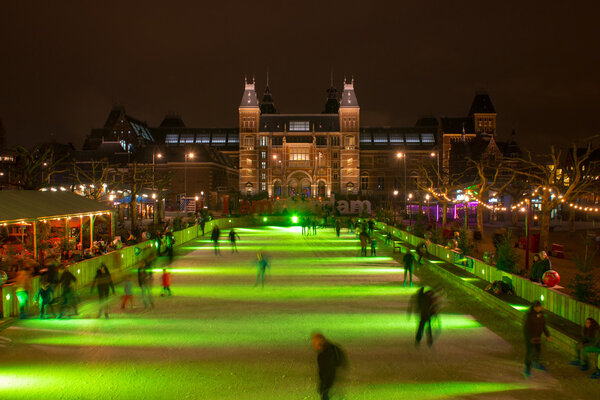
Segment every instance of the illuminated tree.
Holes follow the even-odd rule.
[[[101,160],[91,160],[88,164],[73,162],[73,176],[75,181],[80,187],[85,185],[85,190],[82,189],[86,197],[99,201],[104,194],[111,191],[117,187],[120,183],[114,179],[117,172],[117,166],[109,163],[106,158]]]
[[[435,169],[423,164],[419,164],[419,179],[417,179],[417,185],[419,189],[428,193],[438,201],[438,203],[442,205],[442,228],[446,228],[447,222],[447,213],[448,207],[452,202],[452,197],[455,192],[463,187],[462,179],[462,175],[451,174],[442,176]]]

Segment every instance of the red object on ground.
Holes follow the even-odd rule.
[[[551,270],[547,270],[544,274],[542,278],[542,282],[547,286],[549,287],[553,287],[559,284],[560,282],[560,276],[557,271]]]

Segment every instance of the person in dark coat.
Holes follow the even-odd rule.
[[[344,352],[337,346],[328,341],[322,333],[314,333],[312,336],[312,343],[313,347],[318,353],[317,359],[319,382],[318,392],[321,396],[322,400],[329,400],[329,393],[335,382],[338,368],[344,366],[347,362]]]
[[[341,225],[341,224],[339,220],[340,219],[336,220],[335,225],[336,236],[339,238],[340,237]]]
[[[76,277],[71,273],[68,267],[65,267],[64,271],[61,276],[59,282],[62,287],[62,301],[60,307],[60,312],[57,318],[62,318],[67,308],[71,308],[73,312],[72,316],[73,315],[78,315],[76,296],[72,285],[76,283],[77,281]]]
[[[367,256],[367,246],[370,241],[370,238],[366,230],[364,230],[359,234],[359,238],[361,246],[361,256]]]
[[[410,274],[410,287],[414,286],[413,285],[412,280],[413,282],[413,270],[415,261],[415,257],[413,253],[408,248],[406,253],[403,258],[404,270],[404,281],[403,286],[406,286],[407,282],[407,275]]]
[[[427,246],[428,242],[424,242],[426,241],[422,242],[416,247],[416,252],[418,256],[417,264],[422,264],[422,258],[426,255],[428,251]]]
[[[440,300],[436,293],[436,291],[432,289],[426,290],[422,286],[412,298],[409,310],[409,314],[418,313],[420,316],[419,324],[417,330],[415,340],[415,345],[419,345],[425,332],[426,327],[427,329],[427,343],[430,348],[433,344],[433,337],[431,323],[433,318],[437,316],[440,306]]]
[[[547,328],[545,318],[543,314],[543,308],[540,301],[535,301],[532,305],[526,316],[523,327],[524,329],[524,337],[526,346],[525,367],[524,373],[527,378],[531,375],[531,366],[537,369],[546,371],[546,369],[543,365],[539,363],[541,352],[542,334],[546,335],[548,341],[552,339]]]
[[[240,238],[236,231],[232,228],[229,233],[229,238],[231,245],[231,253],[238,252],[236,243]]]
[[[216,224],[212,231],[211,235],[211,239],[213,242],[215,255],[221,254],[220,253],[219,244],[220,230],[220,229]]]
[[[531,281],[539,283],[541,279],[541,274],[540,276],[539,272],[541,269],[541,262],[540,264],[541,259],[539,255],[536,253],[533,257],[533,263],[531,268],[530,275],[529,277]]]
[[[206,223],[204,219],[205,218],[201,218],[200,223],[201,224],[199,224],[202,231],[202,236],[206,235],[205,234],[205,225]]]
[[[575,353],[576,357],[575,360],[570,362],[571,365],[580,366],[581,371],[585,371],[589,369],[588,353],[600,353],[600,325],[592,318],[587,318],[582,329],[580,338],[578,342],[575,346]],[[600,368],[598,365],[596,369]]]
[[[115,294],[115,290],[113,282],[109,271],[105,264],[101,264],[97,271],[93,282],[91,288],[91,292],[93,292],[94,288],[97,287],[99,299],[100,306],[97,317],[99,318],[104,311],[105,318],[109,319],[108,308],[108,303],[109,289],[112,289],[113,296]]]
[[[368,224],[368,231],[369,235],[373,235],[374,229],[375,224],[374,224],[373,220],[369,220],[367,224]]]
[[[53,290],[48,281],[44,281],[41,287],[36,294],[34,298],[34,302],[39,304],[40,313],[39,318],[45,320],[47,312],[47,307],[53,302],[54,298],[54,294]]]
[[[174,250],[175,238],[172,232],[168,232],[166,235],[166,246],[169,259],[170,262],[174,261],[173,260],[174,254]]]

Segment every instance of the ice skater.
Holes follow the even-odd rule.
[[[362,231],[359,235],[359,238],[361,246],[361,256],[367,256],[367,244],[369,243],[370,239],[368,234],[366,231]]]
[[[220,229],[216,224],[212,231],[211,235],[211,239],[213,242],[215,255],[219,255],[220,253],[219,243],[220,233]]]
[[[440,308],[441,296],[432,289],[425,290],[422,286],[411,300],[411,303],[409,307],[409,315],[416,313],[420,314],[420,319],[415,338],[415,345],[419,346],[426,329],[427,339],[427,343],[430,348],[433,344],[432,323],[433,318],[437,317]]]
[[[238,235],[236,231],[232,228],[229,233],[229,238],[231,245],[231,252],[234,253],[234,252],[239,253],[237,249],[236,241],[240,239],[239,235]]]
[[[413,285],[413,271],[415,260],[415,258],[413,254],[410,249],[407,248],[407,252],[404,256],[403,258],[404,268],[404,279],[403,286],[405,287],[407,283],[407,275],[410,274],[410,279],[409,286],[412,287]]]
[[[160,296],[164,296],[168,293],[169,297],[170,296],[172,295],[170,287],[171,285],[171,273],[168,272],[166,268],[163,268],[162,280],[162,284],[163,290]]]
[[[339,238],[340,236],[341,228],[341,224],[339,220],[336,220],[335,225],[336,236]]]
[[[338,369],[347,365],[347,358],[343,350],[338,346],[328,341],[323,334],[317,332],[312,334],[312,345],[318,354],[317,359],[319,383],[318,390],[322,400],[329,400],[329,393],[335,382]]]
[[[66,266],[60,278],[59,283],[62,287],[62,301],[60,305],[60,310],[59,314],[57,318],[62,318],[67,308],[70,308],[72,313],[71,315],[78,315],[77,303],[76,294],[74,293],[74,289],[72,285],[76,283],[77,279],[69,270],[68,266]]]
[[[167,251],[169,259],[169,262],[172,263],[174,256],[174,252],[175,238],[172,232],[169,231],[166,236],[166,243]]]
[[[371,250],[370,255],[372,256],[376,256],[377,242],[375,237],[372,237],[370,242]]]
[[[541,349],[542,341],[541,337],[544,333],[548,341],[552,340],[550,334],[547,328],[542,305],[540,301],[534,301],[526,316],[523,326],[524,330],[524,336],[526,347],[525,365],[524,374],[526,378],[531,377],[531,367],[544,371],[547,371],[544,365],[540,364]]]
[[[44,281],[41,287],[36,294],[34,298],[34,303],[39,304],[39,308],[40,312],[39,317],[41,319],[45,319],[47,315],[47,307],[52,303],[54,299],[54,295],[53,290],[48,281]]]
[[[257,274],[255,284],[255,288],[258,284],[260,280],[261,286],[264,287],[265,278],[265,274],[266,270],[270,267],[269,263],[265,255],[261,250],[257,254],[256,264],[257,266]]]
[[[95,286],[98,291],[98,296],[100,305],[98,313],[96,318],[100,318],[103,311],[106,319],[110,318],[109,317],[109,307],[108,305],[109,289],[112,289],[112,293],[115,294],[115,290],[113,282],[109,271],[105,264],[100,264],[100,267],[97,269],[95,277],[91,287],[91,293],[93,293]]]
[[[130,303],[130,309],[136,308],[135,307],[135,306],[133,298],[133,285],[129,276],[130,275],[126,275],[124,279],[123,287],[124,291],[124,293],[121,306],[121,310],[124,310],[128,302]]]

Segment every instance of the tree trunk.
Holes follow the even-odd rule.
[[[132,197],[130,203],[129,202],[130,208],[131,232],[135,232],[137,225],[137,200],[136,202],[135,197],[132,192]]]
[[[447,219],[447,215],[448,203],[446,202],[444,202],[442,207],[443,211],[442,220],[442,229],[446,229]]]
[[[518,212],[519,212],[518,209],[515,209],[510,211],[511,217],[512,226],[517,226],[518,222],[519,215]]]
[[[481,232],[482,236],[483,234],[483,207],[482,205],[478,203],[477,208],[477,230]]]
[[[573,207],[569,208],[569,220],[568,222],[569,232],[573,232],[575,231],[574,227],[574,223],[575,211]]]
[[[549,242],[550,220],[552,207],[550,202],[545,200],[543,196],[542,201],[541,221],[540,234],[540,250],[547,251],[549,247]]]

